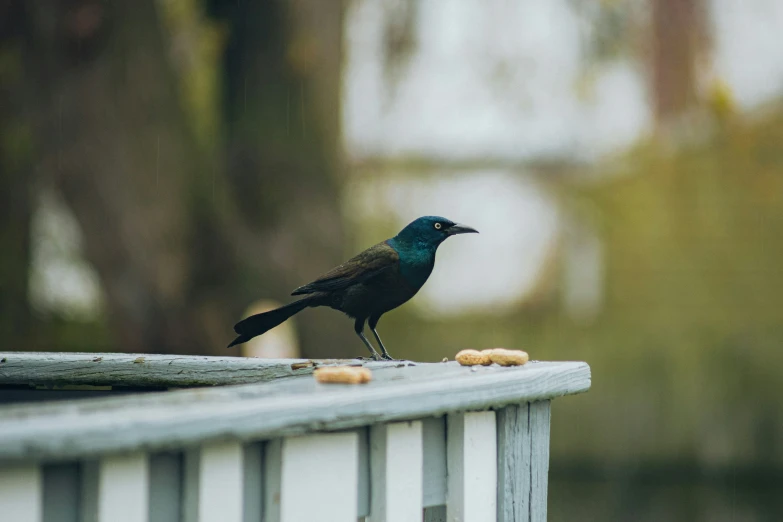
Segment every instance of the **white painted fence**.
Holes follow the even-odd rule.
[[[314,365],[308,361],[116,355],[0,353],[0,401],[15,401],[0,407],[0,519],[18,522],[310,522],[398,522],[546,521],[550,399],[587,390],[590,385],[590,369],[585,363],[531,363],[519,368],[480,367],[472,370],[454,364],[368,363],[374,374],[373,383],[354,386],[317,384],[310,374]],[[247,384],[152,393],[32,403],[19,400],[58,397],[66,391],[30,390],[34,388],[93,387],[146,385],[162,388],[205,382],[225,385],[235,379]]]

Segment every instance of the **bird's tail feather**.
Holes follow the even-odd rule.
[[[234,330],[238,335],[227,347],[231,347],[248,341],[254,337],[260,335],[277,326],[305,308],[312,305],[312,299],[308,297],[269,311],[253,315],[235,324]]]

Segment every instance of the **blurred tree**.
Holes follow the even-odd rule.
[[[654,111],[657,121],[662,122],[681,115],[696,102],[697,70],[698,59],[706,47],[707,29],[707,5],[701,0],[651,0],[651,38],[651,88]]]
[[[209,339],[204,337],[204,323],[192,316],[194,297],[189,289],[194,260],[189,251],[191,233],[189,215],[194,199],[193,174],[200,164],[177,99],[175,79],[167,62],[154,1],[130,2],[70,1],[48,0],[29,5],[32,25],[29,66],[33,69],[32,91],[37,111],[34,115],[37,173],[59,190],[83,229],[85,254],[100,275],[108,305],[107,316],[116,335],[117,349],[145,352],[165,349],[204,351]]]
[[[230,36],[224,56],[224,109],[227,131],[226,162],[227,180],[235,218],[229,230],[246,266],[236,272],[235,288],[245,304],[263,294],[285,301],[293,289],[342,261],[345,254],[336,175],[339,168],[340,84],[343,9],[340,2],[309,0],[238,2],[231,0],[211,0],[209,5],[211,16],[228,21]],[[327,310],[315,310],[297,324],[307,354],[332,357],[355,355],[355,343],[350,325]]]
[[[30,254],[31,192],[30,180],[31,168],[29,157],[25,152],[29,147],[29,129],[24,125],[22,110],[25,93],[25,78],[22,53],[26,29],[23,23],[25,6],[20,0],[0,0],[0,243],[4,251],[0,259],[0,335],[8,346],[16,346],[27,334],[30,329],[30,311],[27,302]]]
[[[334,265],[343,256],[343,241],[336,186],[341,9],[317,0],[215,3],[215,13],[228,19],[230,38],[224,61],[226,139],[212,150],[199,147],[169,59],[168,45],[155,0],[47,0],[28,4],[17,21],[30,30],[24,41],[29,81],[25,84],[33,127],[37,176],[60,191],[84,231],[85,254],[100,276],[106,296],[107,312],[118,350],[143,352],[222,353],[233,323],[252,299],[271,296],[282,300],[292,288]],[[331,320],[306,321],[312,327],[304,330],[304,348],[307,355],[347,355],[343,342],[351,328],[336,329]]]

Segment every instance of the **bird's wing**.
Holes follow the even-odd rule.
[[[380,273],[397,265],[399,261],[399,254],[390,246],[384,242],[368,249],[338,266],[314,281],[295,290],[292,295],[308,294],[316,292],[329,292],[346,288],[353,285],[367,281]]]

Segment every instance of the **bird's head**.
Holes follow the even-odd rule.
[[[424,216],[415,220],[405,227],[395,238],[406,243],[423,243],[436,247],[447,238],[454,235],[468,233],[478,233],[478,231],[471,227],[457,223],[445,218],[437,216]]]

